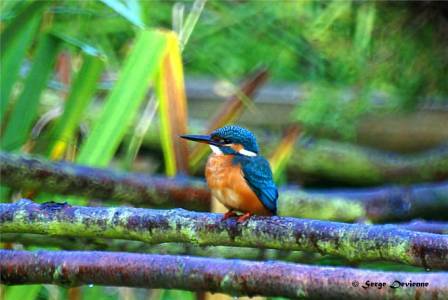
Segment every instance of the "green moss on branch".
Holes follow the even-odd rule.
[[[254,217],[242,224],[233,219],[221,221],[222,215],[216,214],[191,212],[180,209],[168,210],[155,210],[131,208],[80,207],[54,203],[36,204],[26,199],[13,204],[0,204],[0,233],[32,233],[62,236],[111,238],[137,240],[151,243],[174,242],[192,243],[199,245],[216,245],[294,250],[302,250],[340,256],[352,261],[379,260],[393,261],[428,268],[448,269],[448,236],[402,230],[394,226],[350,224],[280,217]]]

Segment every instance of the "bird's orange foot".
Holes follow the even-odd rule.
[[[238,217],[237,222],[240,223],[244,222],[249,219],[252,215],[252,213],[248,212],[242,215],[243,216]]]
[[[221,220],[223,221],[231,217],[237,216],[237,215],[234,211],[230,210],[224,214]]]

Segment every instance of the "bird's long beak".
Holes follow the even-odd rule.
[[[186,139],[197,142],[204,143],[217,146],[223,146],[220,143],[212,140],[210,135],[182,135],[179,137]]]

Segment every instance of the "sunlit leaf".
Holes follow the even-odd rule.
[[[73,83],[71,86],[67,101],[66,101],[63,114],[57,121],[53,130],[49,133],[50,139],[52,142],[48,148],[50,159],[60,159],[65,152],[69,143],[73,138],[76,129],[79,125],[85,111],[92,100],[96,89],[97,83],[102,73],[104,66],[104,59],[99,56],[93,56],[88,54],[84,54],[84,62]]]
[[[5,299],[12,300],[33,300],[38,298],[38,295],[41,289],[42,289],[42,285],[28,285],[24,286],[11,286],[7,287],[5,297]]]
[[[85,142],[81,147],[77,162],[81,164],[96,166],[107,166],[114,155],[128,128],[136,115],[138,109],[148,91],[150,83],[155,77],[160,67],[161,62],[166,50],[166,36],[162,31],[148,30],[143,30],[138,35],[130,53],[127,58],[121,71],[118,80],[105,101],[104,107],[98,119],[93,126],[92,131]]]
[[[159,74],[156,87],[159,104],[159,112],[161,124],[161,138],[165,161],[166,171],[167,175],[172,176],[179,172],[184,173],[188,173],[188,151],[186,141],[178,136],[187,133],[187,108],[183,73],[183,69],[178,38],[173,32],[167,33],[167,53],[163,61]]]
[[[99,0],[103,3],[111,8],[120,15],[122,16],[131,23],[141,28],[142,28],[146,27],[141,19],[140,12],[141,14],[139,7],[138,2],[134,1],[128,1],[133,4],[131,5],[125,5],[124,2],[117,0]]]

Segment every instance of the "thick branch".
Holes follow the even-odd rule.
[[[2,178],[2,183],[14,188],[39,190],[66,195],[70,194],[103,199],[120,201],[140,206],[144,205],[156,207],[179,207],[197,210],[208,210],[210,194],[203,181],[186,178],[169,178],[155,177],[139,174],[126,173],[80,166],[62,162],[51,162],[25,156],[12,155],[4,152],[0,152],[0,174]],[[407,187],[393,187],[361,190],[360,192],[315,192],[311,193],[295,189],[281,190],[279,201],[279,215],[301,217],[316,219],[328,219],[342,221],[353,221],[359,219],[370,219],[378,222],[382,221],[405,220],[416,218],[448,219],[448,183],[441,183]]]
[[[354,145],[322,140],[302,140],[298,141],[294,152],[288,164],[288,172],[292,175],[305,178],[312,176],[329,180],[349,182],[350,184],[367,185],[378,185],[386,183],[399,183],[406,184],[420,182],[439,181],[448,179],[448,145],[443,145],[435,149],[417,154],[407,155],[399,155]]]
[[[0,204],[0,232],[8,233],[32,233],[65,236],[110,238],[137,240],[151,243],[172,242],[186,242],[202,245],[217,245],[311,251],[344,257],[349,260],[384,260],[431,268],[448,269],[448,236],[402,230],[392,226],[350,224],[280,217],[254,217],[242,224],[233,219],[221,221],[222,215],[216,214],[189,212],[181,209],[169,210],[158,210],[127,208],[79,207],[65,204],[46,203],[39,205],[27,200],[22,200],[13,204]]]
[[[5,152],[0,152],[0,173],[3,183],[13,188],[38,190],[65,195],[76,195],[94,198],[123,201],[137,205],[146,205],[156,207],[182,207],[191,209],[208,210],[210,194],[202,181],[185,178],[174,178],[147,176],[141,174],[116,172],[111,170],[81,166],[64,162],[51,162],[34,157],[13,155]]]
[[[317,267],[295,264],[275,262],[253,262],[238,260],[213,259],[178,256],[98,252],[58,252],[40,251],[36,252],[0,250],[1,281],[6,284],[20,284],[41,283],[74,286],[89,284],[154,288],[183,289],[187,290],[221,292],[233,295],[259,295],[314,299],[374,299],[391,298],[396,299],[431,298],[448,299],[448,273],[424,273],[378,272],[344,268]],[[396,281],[406,283],[417,283],[424,287],[403,287],[398,290],[390,287],[390,285],[397,285]],[[364,289],[367,281],[385,283],[385,288],[372,287]],[[354,287],[353,281],[359,282],[360,286]]]

